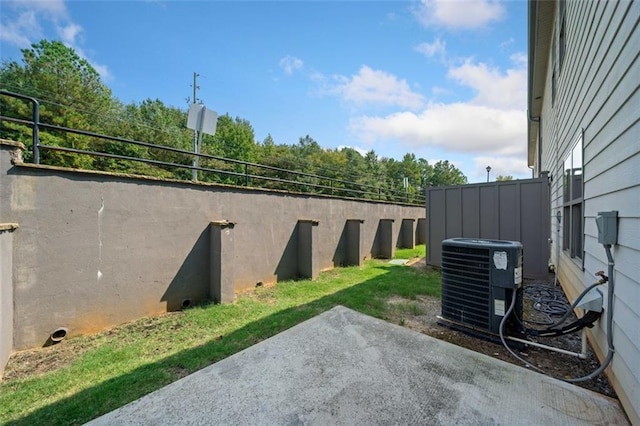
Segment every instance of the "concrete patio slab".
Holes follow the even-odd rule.
[[[353,425],[409,424],[432,425],[462,424],[467,425],[503,424],[508,425],[572,425],[595,424],[622,425],[629,424],[617,401],[573,385],[525,369],[338,306],[333,309],[92,421],[91,425],[227,424],[242,425],[310,424]]]

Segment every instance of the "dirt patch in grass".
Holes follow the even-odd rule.
[[[39,348],[21,351],[13,354],[9,360],[4,372],[3,381],[18,380],[33,375],[37,375],[58,369],[67,365],[91,348],[96,346],[89,338],[77,338],[67,341],[63,341],[55,345]]]
[[[20,380],[30,376],[43,374],[67,366],[80,356],[89,350],[99,347],[115,337],[125,338],[133,331],[138,331],[147,336],[155,332],[159,332],[160,325],[165,324],[167,317],[174,317],[184,314],[180,312],[172,312],[156,316],[145,318],[113,328],[97,334],[76,337],[48,346],[16,352],[10,358],[6,366],[3,377],[3,381]],[[180,324],[170,324],[169,327],[180,327]]]

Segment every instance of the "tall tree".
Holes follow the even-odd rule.
[[[254,138],[254,131],[249,121],[238,117],[233,119],[228,113],[218,117],[215,136],[203,138],[203,150],[210,154],[238,160],[249,161],[256,161],[258,151]]]
[[[461,185],[467,183],[467,178],[463,173],[447,160],[441,161],[434,164],[432,170],[430,170],[430,174],[426,176],[427,183],[432,186],[453,185]]]
[[[371,150],[366,153],[364,158],[366,166],[366,177],[365,183],[374,188],[368,188],[371,190],[375,190],[376,187],[379,188],[384,184],[386,173],[386,169],[384,164],[380,160],[374,150]]]
[[[9,90],[36,97],[42,100],[40,111],[41,122],[71,128],[87,130],[100,131],[104,115],[110,113],[112,108],[111,90],[103,84],[98,73],[86,59],[80,57],[72,48],[65,46],[62,42],[43,40],[27,49],[22,49],[22,65],[14,61],[2,65],[0,69],[0,85]],[[91,142],[89,138],[64,132],[42,132],[41,139],[43,143],[78,149],[87,149]],[[91,166],[92,158],[84,156],[68,156],[53,152],[44,152],[43,157],[58,165],[87,168]],[[3,109],[11,113],[25,113],[16,106],[17,101],[4,101]],[[24,137],[24,132],[18,131],[19,136],[24,143],[30,145],[30,140]]]
[[[304,137],[299,138],[299,143],[291,147],[294,154],[300,161],[300,165],[308,166],[310,164],[306,164],[305,160],[315,155],[319,155],[323,150],[318,143],[311,136],[307,135]]]
[[[125,106],[121,106],[117,120],[112,120],[108,134],[151,144],[192,151],[193,132],[186,128],[186,113],[182,110],[166,105],[158,99],[147,99],[139,104],[133,103]],[[100,149],[112,153],[178,164],[191,164],[193,156],[154,148],[150,148],[116,142],[105,142],[101,143]],[[157,166],[150,168],[139,163],[120,163],[116,166],[111,166],[117,169],[134,173],[144,172],[155,176],[179,178],[188,178],[190,174],[189,170],[175,168],[167,166]],[[125,168],[130,166],[131,170]]]
[[[258,157],[259,150],[254,138],[254,131],[249,121],[238,117],[233,119],[228,113],[218,117],[215,135],[211,136],[204,135],[201,152],[212,155],[231,159],[249,162],[255,162]],[[242,165],[215,160],[203,160],[200,165],[211,169],[228,171],[230,173],[215,176],[211,175],[205,175],[202,179],[232,184],[241,183],[243,179],[238,175],[233,175],[243,173],[245,169]]]
[[[257,147],[257,160],[260,161],[261,159],[270,157],[274,154],[276,145],[274,140],[270,134],[263,140],[261,145]]]

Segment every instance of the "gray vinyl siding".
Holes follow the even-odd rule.
[[[560,281],[570,298],[574,298],[588,285],[595,281],[594,272],[607,269],[606,250],[598,243],[595,219],[598,211],[617,210],[619,215],[618,244],[613,248],[615,289],[613,334],[616,351],[609,376],[633,424],[640,421],[640,240],[640,2],[620,1],[595,2],[569,0],[566,5],[566,56],[557,79],[555,102],[551,98],[552,62],[550,58],[541,118],[542,141],[541,170],[548,170],[553,178],[551,189],[551,210],[552,262],[557,265]],[[557,210],[563,211],[563,164],[581,130],[583,134],[583,217],[583,259],[571,259],[562,249],[558,259],[556,249],[563,246],[563,232],[555,217]],[[606,354],[606,318],[591,329],[592,343],[601,358]]]

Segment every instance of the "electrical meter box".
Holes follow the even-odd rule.
[[[598,244],[613,245],[617,244],[617,225],[618,211],[608,211],[606,212],[598,212],[596,219],[596,222],[598,230]]]

